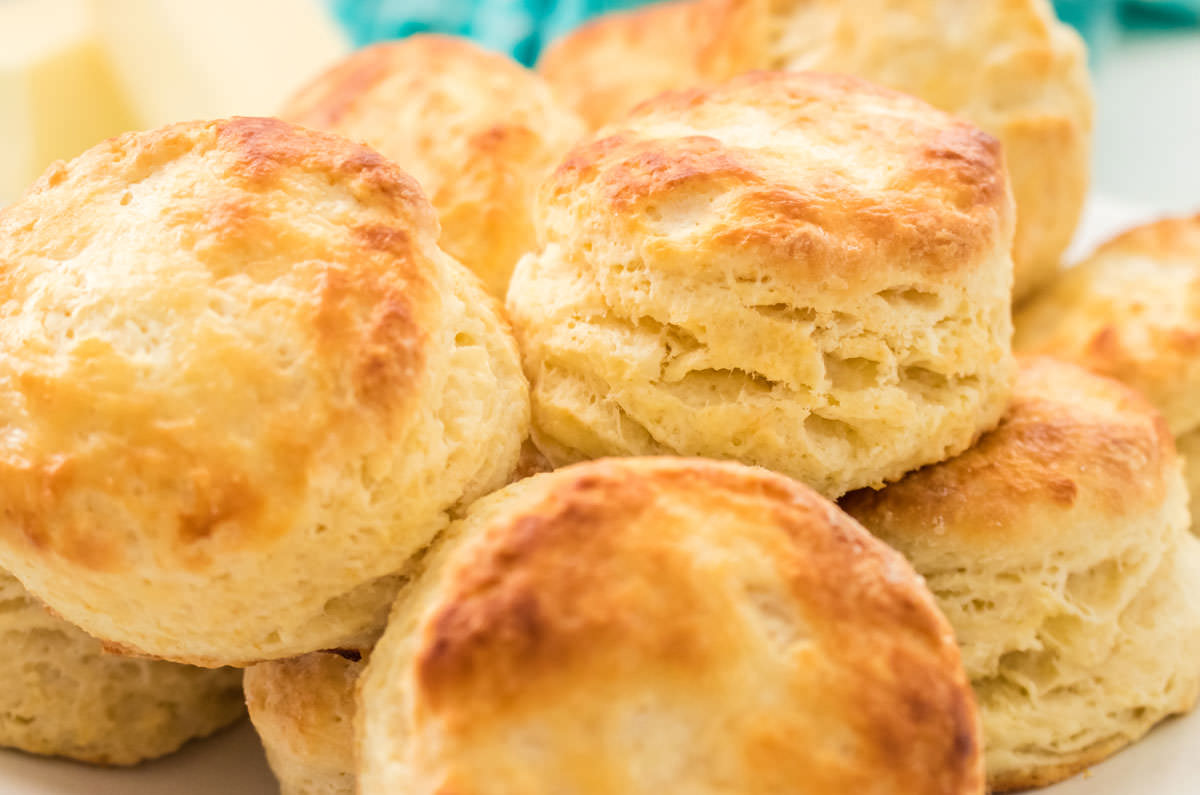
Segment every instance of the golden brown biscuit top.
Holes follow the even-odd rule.
[[[732,765],[742,791],[782,791],[781,782],[804,780],[809,792],[891,791],[974,792],[982,785],[974,710],[949,628],[910,566],[811,489],[762,469],[689,459],[612,459],[578,465],[521,482],[472,509],[462,546],[449,557],[417,635],[411,683],[417,738],[439,737],[437,750],[419,740],[412,759],[444,753],[449,772],[442,785],[469,790],[489,758],[526,729],[551,739],[553,749],[539,761],[549,786],[579,783],[579,792],[639,792],[637,767],[617,750],[642,720],[647,742],[705,746],[719,726],[722,763]],[[704,792],[722,775],[709,770],[680,773]],[[684,735],[654,737],[660,718]],[[641,719],[622,717],[631,705]],[[662,749],[672,759],[680,747]]]
[[[6,428],[0,450],[0,498],[7,509],[3,529],[25,549],[103,572],[174,560],[187,567],[207,568],[223,549],[268,543],[290,528],[331,466],[402,432],[411,420],[407,410],[429,367],[424,342],[442,323],[436,216],[412,179],[365,146],[270,119],[237,118],[184,124],[113,138],[69,163],[54,164],[21,200],[0,212],[0,415]],[[154,539],[139,534],[145,526],[164,530]]]
[[[839,0],[697,0],[710,7],[757,6],[763,18],[771,69],[824,69],[864,75],[896,89],[918,95],[938,107],[969,115],[980,114],[990,118],[1012,112],[1032,113],[1087,103],[1086,86],[1054,79],[1078,68],[1086,55],[1079,37],[1056,17],[1047,0],[977,0],[968,4],[953,0],[861,0],[849,4]],[[1090,117],[1090,107],[1080,107],[1082,117]]]
[[[631,97],[645,98],[666,91],[728,77],[763,66],[756,10],[748,3],[699,3],[687,0],[652,3],[632,11],[611,13],[590,20],[551,45],[542,54],[536,67],[594,129],[627,113],[632,106]]]
[[[1191,216],[1166,218],[1130,229],[1103,244],[1096,250],[1095,255],[1110,254],[1125,254],[1135,256],[1146,256],[1168,261],[1178,260],[1200,264],[1200,213]]]
[[[871,0],[847,3],[842,0],[685,0],[653,3],[629,12],[607,14],[584,24],[547,48],[537,66],[596,127],[627,113],[629,98],[727,78],[754,69],[836,72],[861,75],[895,89],[919,96],[939,108],[990,118],[1019,113],[1035,124],[1038,113],[1068,107],[1081,118],[1091,118],[1081,39],[1058,20],[1046,0],[979,0],[965,4],[957,0]]]
[[[1080,541],[1099,541],[1100,527],[1124,527],[1119,518],[1155,509],[1163,501],[1178,467],[1174,441],[1161,415],[1141,396],[1121,383],[1089,373],[1069,363],[1042,357],[1021,358],[1013,399],[999,426],[958,457],[919,470],[879,491],[862,489],[843,498],[840,504],[852,515],[884,539],[920,537],[928,544],[967,542],[980,547],[1013,550],[1026,548],[1039,555],[1051,533],[1054,543],[1067,544],[1061,534],[1076,533],[1098,534]],[[1096,516],[1096,522],[1065,518]]]
[[[559,103],[540,78],[511,59],[453,36],[417,35],[400,41],[381,43],[360,50],[293,96],[280,115],[301,125],[330,130],[367,143],[410,171],[440,209],[449,198],[439,194],[453,190],[466,174],[485,169],[495,172],[500,181],[508,171],[545,164],[545,170],[584,131],[579,121]]]
[[[1021,350],[1064,358],[1140,389],[1165,415],[1174,433],[1183,433],[1200,426],[1200,275],[1200,215],[1160,220],[1128,231],[1098,248],[1085,262],[1064,272],[1057,280],[1022,306],[1016,317],[1015,345]]]
[[[538,187],[571,145],[584,134],[584,123],[556,99],[547,84],[537,75],[501,54],[489,52],[467,41],[447,36],[421,35],[360,50],[301,90],[282,112],[291,121],[364,141],[414,175],[429,195],[442,223],[441,246],[482,278],[494,295],[503,296],[515,262],[536,245],[531,211]]]
[[[784,279],[808,282],[821,279],[870,280],[881,268],[894,280],[895,270],[925,276],[978,267],[992,249],[1008,245],[1013,216],[1000,147],[993,138],[916,100],[851,77],[797,73],[752,73],[719,85],[665,94],[641,104],[624,120],[599,132],[594,140],[576,147],[546,185],[541,196],[542,226],[547,243],[571,239],[573,248],[587,248],[587,241],[605,251],[611,239],[640,240],[638,251],[662,268],[672,259],[681,267],[696,268],[696,251],[739,250],[756,256]]]

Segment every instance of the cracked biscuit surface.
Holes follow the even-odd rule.
[[[555,465],[607,455],[679,454],[734,459],[784,472],[831,496],[883,482],[961,451],[998,420],[1011,387],[1011,202],[997,141],[913,99],[849,77],[756,72],[715,87],[663,95],[573,150],[543,189],[537,213],[542,248],[518,264],[507,300],[533,386],[535,440]]]
[[[1164,717],[1193,709],[1200,686],[1200,542],[1188,532],[1187,497],[1173,440],[1161,416],[1139,395],[1124,385],[1054,359],[1023,359],[1013,401],[999,427],[956,459],[920,470],[879,492],[859,491],[844,498],[841,505],[871,531],[906,556],[925,579],[955,630],[982,711],[989,785],[998,791],[1043,786],[1073,775],[1135,741]]]
[[[0,212],[0,562],[57,613],[118,649],[199,665],[243,664],[326,648],[361,648],[380,630],[406,564],[447,525],[452,507],[506,483],[528,429],[528,398],[516,347],[500,308],[474,276],[437,248],[435,213],[411,178],[375,152],[348,140],[269,119],[238,118],[181,124],[117,137],[49,170],[22,199]]]

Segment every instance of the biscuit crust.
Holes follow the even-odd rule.
[[[513,266],[519,257],[536,246],[531,211],[537,187],[585,130],[582,121],[558,101],[541,77],[502,55],[487,51],[461,38],[418,34],[399,41],[378,44],[359,50],[302,89],[281,111],[282,117],[304,126],[330,131],[368,144],[412,174],[427,193],[441,220],[441,247],[480,276],[493,294],[503,298]]]
[[[381,627],[403,566],[448,523],[448,509],[504,483],[528,430],[526,387],[508,325],[474,278],[436,247],[437,221],[415,182],[375,152],[342,139],[266,118],[187,123],[111,139],[71,162],[54,165],[22,200],[0,212],[0,412],[6,428],[0,448],[0,559],[34,593],[67,619],[124,651],[203,665],[239,664],[331,647],[358,647]]]
[[[1085,261],[1065,272],[1022,307],[1015,317],[1014,345],[1022,351],[1065,359],[1139,389],[1163,413],[1176,436],[1200,428],[1200,276],[1200,214],[1188,217],[1167,218],[1129,230],[1101,246]]]
[[[519,482],[473,505],[412,593],[401,599],[360,687],[363,794],[402,791],[507,792],[648,793],[666,786],[697,793],[719,792],[778,793],[793,791],[797,780],[811,793],[983,792],[975,711],[947,625],[906,563],[808,488],[768,471],[708,460],[610,459],[577,465]]]
[[[1022,360],[1013,401],[999,427],[958,458],[917,471],[883,490],[854,492],[841,505],[875,534],[906,556],[925,578],[956,633],[983,718],[989,786],[996,792],[1045,786],[1070,777],[1136,741],[1165,717],[1193,709],[1200,689],[1200,542],[1188,532],[1187,497],[1173,440],[1164,419],[1134,390],[1061,361],[1038,357]]]
[[[280,782],[282,795],[353,795],[355,791],[355,694],[357,681],[366,664],[364,660],[329,652],[315,652],[295,658],[261,663],[247,668],[244,682],[246,703],[253,723],[263,743],[272,770]]]
[[[1070,28],[1058,22],[1047,0],[902,0],[695,0],[650,5],[635,11],[602,17],[567,35],[547,51],[538,67],[563,98],[597,126],[618,120],[637,103],[659,93],[722,80],[755,69],[781,69],[852,74],[920,98],[991,133],[1003,143],[1020,214],[1014,239],[1015,298],[1027,296],[1053,275],[1077,225],[1087,190],[1093,109],[1084,44]]]
[[[534,439],[555,465],[607,455],[679,454],[734,459],[782,471],[831,496],[898,478],[909,470],[960,452],[1000,417],[1010,386],[1012,206],[999,147],[993,138],[916,100],[849,77],[793,73],[752,73],[717,86],[662,95],[574,149],[543,188],[537,209],[543,249],[519,264],[507,300],[534,390]]]
[[[699,3],[685,0],[649,3],[632,11],[613,12],[593,18],[544,49],[536,67],[563,100],[595,130],[620,118],[640,102],[661,93],[719,80],[764,67],[759,46],[762,18],[759,10],[749,3]]]
[[[1183,460],[1185,480],[1189,494],[1189,505],[1191,516],[1191,527],[1193,534],[1200,536],[1200,428],[1178,437],[1176,442],[1180,455]]]
[[[106,653],[99,641],[52,614],[10,575],[0,572],[0,638],[4,651],[0,665],[0,745],[39,755],[59,756],[97,765],[131,765],[170,754],[189,741],[209,735],[244,717],[240,671],[226,668],[211,670],[165,662],[127,658]]]

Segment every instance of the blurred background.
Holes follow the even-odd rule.
[[[288,93],[350,48],[426,30],[466,35],[531,65],[544,45],[592,15],[642,4],[636,0],[0,0],[0,204],[12,199],[52,160],[73,156],[101,138],[129,129],[149,127],[180,119],[241,114],[270,114]],[[1094,151],[1093,192],[1109,205],[1128,204],[1150,212],[1200,209],[1200,39],[1200,0],[1057,0],[1058,15],[1079,29],[1089,41],[1098,105]]]
[[[1196,148],[1200,138],[1200,2],[1101,2],[1097,0],[1071,0],[1059,3],[1060,15],[1083,30],[1093,51],[1092,59],[1097,98],[1093,174],[1094,192],[1165,210],[1182,210],[1200,208],[1200,156]]]

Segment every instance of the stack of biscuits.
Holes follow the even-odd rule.
[[[683,0],[598,19],[554,45],[535,72],[455,38],[423,35],[358,51],[281,104],[280,117],[191,121],[115,138],[49,170],[0,217],[0,592],[0,621],[10,640],[0,744],[109,765],[152,759],[238,719],[247,706],[285,795],[659,793],[958,795],[1048,786],[1132,744],[1164,718],[1191,710],[1200,694],[1200,541],[1190,532],[1189,495],[1200,488],[1200,216],[1129,231],[1081,266],[1059,272],[1085,193],[1092,108],[1082,45],[1041,0],[792,2]]]

